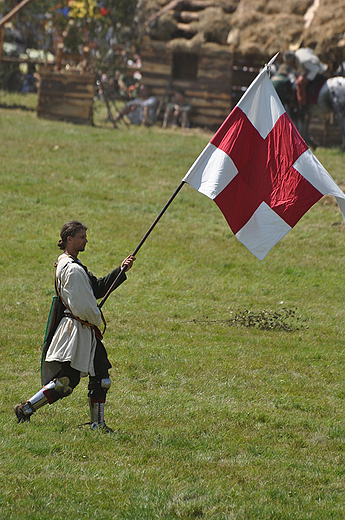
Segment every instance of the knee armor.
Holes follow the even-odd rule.
[[[69,385],[69,379],[66,377],[61,377],[51,381],[43,387],[27,401],[25,401],[19,405],[16,405],[15,412],[19,422],[23,422],[30,419],[30,416],[39,409],[47,404],[51,404],[58,400],[71,394],[73,389]]]
[[[111,385],[111,381],[110,377],[104,378],[90,377],[88,388],[89,390],[88,397],[92,398],[94,401],[105,400],[108,391]]]
[[[106,398],[106,394],[109,389],[111,385],[111,381],[110,376],[106,378],[90,378],[89,389],[89,400],[91,423],[91,429],[102,429],[102,431],[111,432],[113,431],[110,428],[106,426],[104,419],[104,407]]]
[[[43,406],[48,403],[51,404],[56,401],[71,394],[73,389],[69,385],[69,379],[66,377],[62,377],[53,380],[46,385],[42,387],[42,389],[29,399],[29,402],[33,411],[35,411]]]
[[[111,385],[111,381],[110,377],[106,378],[101,379],[101,387],[107,390],[109,390],[109,389]]]

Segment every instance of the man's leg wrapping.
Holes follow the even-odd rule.
[[[80,381],[80,373],[71,367],[69,363],[62,363],[62,367],[60,371],[54,379],[44,386],[28,400],[16,405],[14,410],[18,420],[18,422],[22,422],[29,421],[32,414],[42,407],[49,403],[52,404],[58,400],[63,398],[69,396]]]
[[[71,394],[73,389],[69,385],[69,379],[66,377],[62,377],[53,380],[43,387],[27,401],[15,406],[15,413],[18,419],[18,422],[24,422],[30,419],[31,415],[40,408],[47,404],[51,404],[58,400]]]
[[[106,351],[104,346],[100,340],[98,339],[94,362],[95,372],[95,376],[90,376],[88,390],[89,390],[88,395],[90,409],[91,423],[91,428],[96,429],[101,428],[103,431],[112,432],[110,428],[106,426],[104,418],[104,408],[107,393],[111,385],[111,381],[108,370],[112,367],[108,359]]]
[[[89,386],[89,392],[88,394],[90,410],[91,422],[91,428],[94,429],[101,428],[105,428],[106,426],[104,418],[104,407],[106,399],[106,395],[111,385],[111,381],[109,375],[104,378],[94,377],[90,377]]]

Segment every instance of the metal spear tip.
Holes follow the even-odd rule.
[[[277,52],[271,59],[267,64],[266,67],[270,67],[274,62],[280,53],[281,52]]]

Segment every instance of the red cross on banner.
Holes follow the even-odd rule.
[[[280,240],[321,197],[326,194],[334,195],[345,219],[345,195],[336,184],[307,146],[288,117],[270,81],[265,67],[251,85],[231,113],[192,166],[183,180],[215,201],[223,213],[235,236],[261,261],[276,243]]]
[[[270,133],[263,139],[259,133],[240,109],[236,107],[222,128],[210,142],[229,156],[237,168],[238,173],[234,178],[214,200],[222,210],[227,221],[235,234],[247,223],[263,201],[288,224],[293,227],[308,209],[321,198],[322,194],[310,185],[292,165],[303,152],[307,150],[307,146],[285,113],[280,117]],[[244,141],[234,138],[238,133],[239,127],[246,137]]]

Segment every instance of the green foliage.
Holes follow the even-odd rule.
[[[115,431],[115,435],[102,435],[88,429],[87,380],[83,380],[70,397],[36,412],[29,423],[16,424],[12,406],[39,390],[41,346],[54,287],[54,263],[59,252],[56,245],[63,222],[75,217],[87,224],[89,243],[81,258],[96,276],[105,274],[135,248],[211,135],[196,131],[164,131],[159,127],[114,129],[99,116],[96,128],[37,119],[34,110],[0,109],[1,160],[0,353],[1,370],[0,473],[0,519],[10,520],[98,519],[102,520],[247,519],[324,520],[344,518],[345,438],[345,400],[344,287],[345,280],[344,227],[339,209],[331,198],[324,198],[314,206],[261,263],[235,239],[214,202],[185,185],[140,251],[126,282],[107,300],[104,310],[108,325],[105,342],[113,366],[111,387],[106,405],[106,421]],[[337,150],[317,149],[317,156],[339,184],[344,185],[344,156]],[[289,332],[265,323],[262,309],[267,309],[267,319],[283,325],[291,318]],[[33,106],[34,97],[17,98],[15,104]],[[0,104],[6,104],[6,96],[0,94]],[[249,311],[255,325],[249,327]]]
[[[282,330],[288,332],[298,330],[303,327],[301,316],[296,315],[296,309],[290,309],[282,308],[282,310],[271,311],[271,310],[264,309],[260,311],[244,310],[239,310],[235,312],[230,312],[231,318],[224,320],[220,322],[233,326],[256,327],[262,330]],[[201,320],[194,319],[193,322],[215,323],[220,321],[210,319],[205,315]]]
[[[94,64],[104,64],[106,54],[115,45],[129,44],[135,41],[135,35],[130,29],[136,5],[136,0],[62,0],[58,2],[51,0],[37,0],[27,5],[11,22],[18,32],[6,31],[6,41],[12,41],[18,37],[19,30],[24,47],[41,49],[55,53],[55,45],[54,40],[63,33],[65,37],[64,43],[66,51],[76,53],[80,46],[90,46],[94,49],[93,58]],[[2,13],[5,14],[13,8],[13,3],[9,0],[4,0],[0,5]]]

